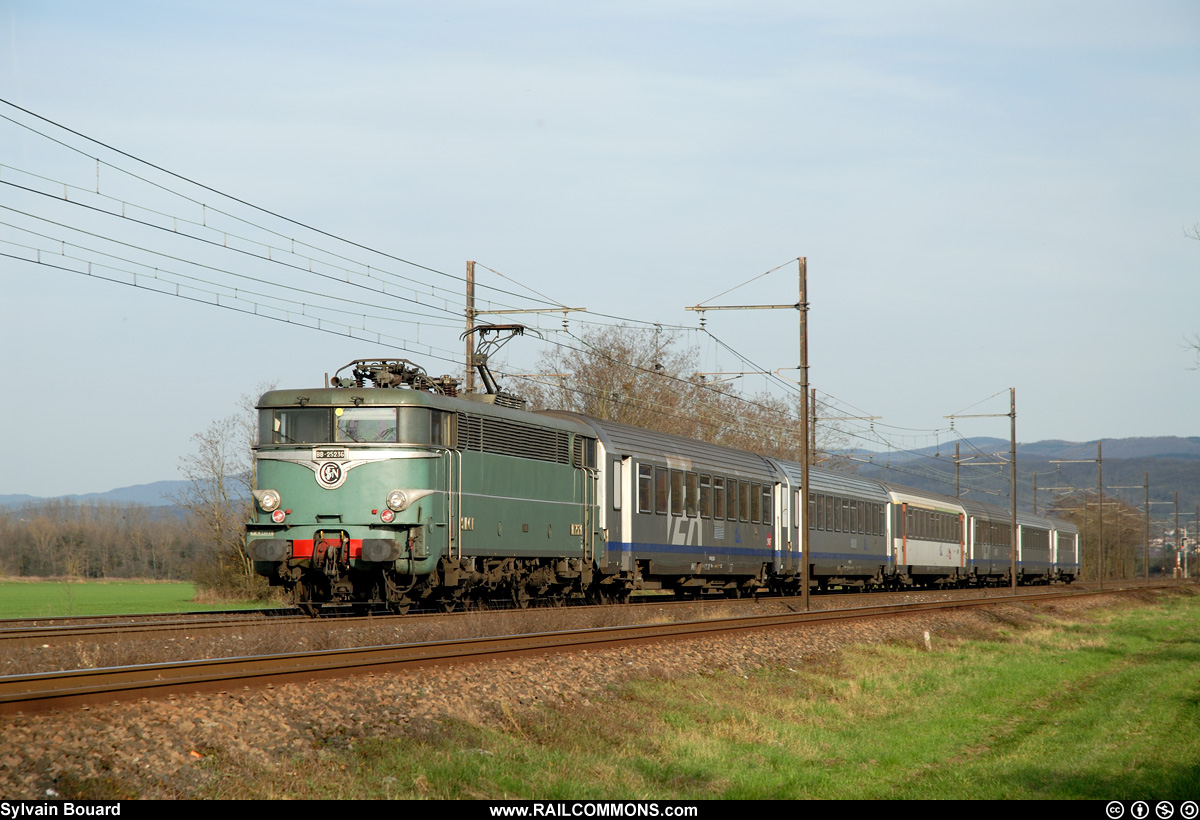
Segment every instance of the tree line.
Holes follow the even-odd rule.
[[[1146,519],[1144,510],[1111,496],[1106,496],[1099,506],[1094,496],[1088,497],[1087,493],[1076,493],[1055,500],[1048,511],[1050,515],[1069,521],[1078,528],[1080,536],[1081,580],[1123,580],[1143,577],[1146,557]],[[1163,572],[1163,549],[1149,549],[1149,573],[1154,576]],[[1168,575],[1174,565],[1174,552],[1168,549]],[[1163,534],[1160,526],[1151,530],[1151,539]]]
[[[133,504],[89,503],[66,499],[49,499],[0,510],[0,574],[23,577],[68,577],[86,579],[117,578],[146,578],[158,580],[181,580],[193,578],[199,565],[207,560],[207,544],[187,519],[174,509]]]

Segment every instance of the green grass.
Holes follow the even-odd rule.
[[[716,672],[683,680],[636,682],[594,699],[592,704],[518,715],[503,710],[493,724],[446,723],[415,737],[360,742],[352,748],[333,743],[311,756],[257,772],[235,761],[210,760],[213,767],[229,769],[213,790],[220,797],[397,798],[646,798],[650,799],[795,798],[1195,799],[1200,778],[1200,596],[1169,595],[1156,604],[1091,613],[1063,625],[1061,617],[966,638],[939,641],[932,653],[916,646],[876,645],[848,649],[834,659],[797,670],[780,668],[748,676]]]
[[[180,582],[91,581],[62,580],[29,582],[0,582],[0,618],[80,616],[239,609],[265,606],[262,602],[231,601],[199,603],[192,600],[196,595],[195,584]]]

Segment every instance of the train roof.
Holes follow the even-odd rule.
[[[1005,523],[1011,522],[1011,509],[988,503],[972,500],[960,499],[960,502],[969,514],[987,520]],[[1061,519],[1038,515],[1024,511],[1018,509],[1017,520],[1019,525],[1035,526],[1047,529],[1054,529],[1066,532],[1078,532],[1077,528],[1069,522]]]
[[[417,389],[364,387],[331,388],[283,389],[269,391],[261,396],[257,405],[258,409],[294,407],[407,406],[430,407],[450,412],[490,416],[562,430],[585,436],[595,435],[590,427],[578,419],[501,406],[487,401],[487,394],[468,394],[449,396]]]
[[[848,473],[815,467],[809,467],[810,488],[814,492],[828,493],[886,503],[888,496],[881,484],[877,480],[867,479]],[[796,462],[777,460],[775,462],[793,484],[800,486],[802,465]]]
[[[623,455],[651,457],[666,462],[668,466],[682,469],[732,473],[758,477],[774,478],[771,462],[762,455],[666,433],[654,432],[623,423],[602,420],[568,411],[549,411],[541,411],[539,415],[576,420],[593,428],[608,452]]]
[[[1011,510],[990,503],[960,498],[959,502],[969,514],[989,520],[1004,522],[1011,522]]]
[[[922,503],[962,512],[964,507],[961,499],[951,496],[918,489],[885,481],[880,481],[882,486],[894,502],[911,502]]]

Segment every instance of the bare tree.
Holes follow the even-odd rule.
[[[189,483],[182,491],[171,497],[174,502],[190,513],[212,550],[212,560],[205,568],[198,568],[197,582],[219,591],[252,596],[265,594],[265,585],[253,574],[253,563],[245,548],[244,526],[250,515],[254,485],[252,450],[257,434],[256,395],[244,395],[241,400],[241,411],[213,422],[203,431],[192,436],[195,449],[180,461],[180,470]],[[260,385],[263,390],[271,387]]]
[[[188,511],[214,550],[215,564],[215,577],[211,579],[218,588],[242,586],[237,580],[251,576],[252,564],[245,550],[242,535],[243,524],[249,517],[251,484],[248,443],[242,434],[243,424],[237,414],[214,421],[203,431],[192,436],[195,450],[181,459],[180,471],[189,483],[185,489],[171,497],[174,502]]]
[[[1097,580],[1100,551],[1099,535],[1103,524],[1103,564],[1105,580],[1135,578],[1141,570],[1139,565],[1144,543],[1144,512],[1114,497],[1105,497],[1102,504],[1098,504],[1086,491],[1061,497],[1051,507],[1051,514],[1074,523],[1080,532],[1081,562],[1083,569],[1082,580]]]
[[[569,410],[587,415],[792,460],[800,459],[804,433],[798,415],[799,396],[790,401],[764,392],[746,398],[727,383],[707,381],[699,373],[699,358],[696,349],[680,347],[676,333],[655,329],[641,329],[620,325],[588,331],[574,345],[557,347],[543,354],[536,365],[542,375],[532,378],[522,390],[535,408]],[[837,434],[836,428],[826,425],[822,432],[823,439]]]

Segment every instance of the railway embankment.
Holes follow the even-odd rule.
[[[373,745],[418,743],[452,726],[522,734],[522,726],[549,710],[601,710],[635,680],[685,683],[696,676],[724,676],[735,682],[768,670],[818,668],[835,662],[846,647],[877,644],[923,647],[939,650],[946,641],[1001,633],[1057,621],[1066,624],[1094,610],[1143,603],[1163,593],[1142,593],[1003,605],[967,612],[939,612],[810,627],[738,634],[719,640],[682,640],[556,655],[424,668],[408,672],[226,691],[0,718],[0,792],[10,798],[264,796],[263,788],[278,796],[336,796],[313,790],[307,773],[358,765],[358,750]],[[393,782],[396,796],[422,796],[420,784]],[[248,775],[253,783],[236,783]]]

